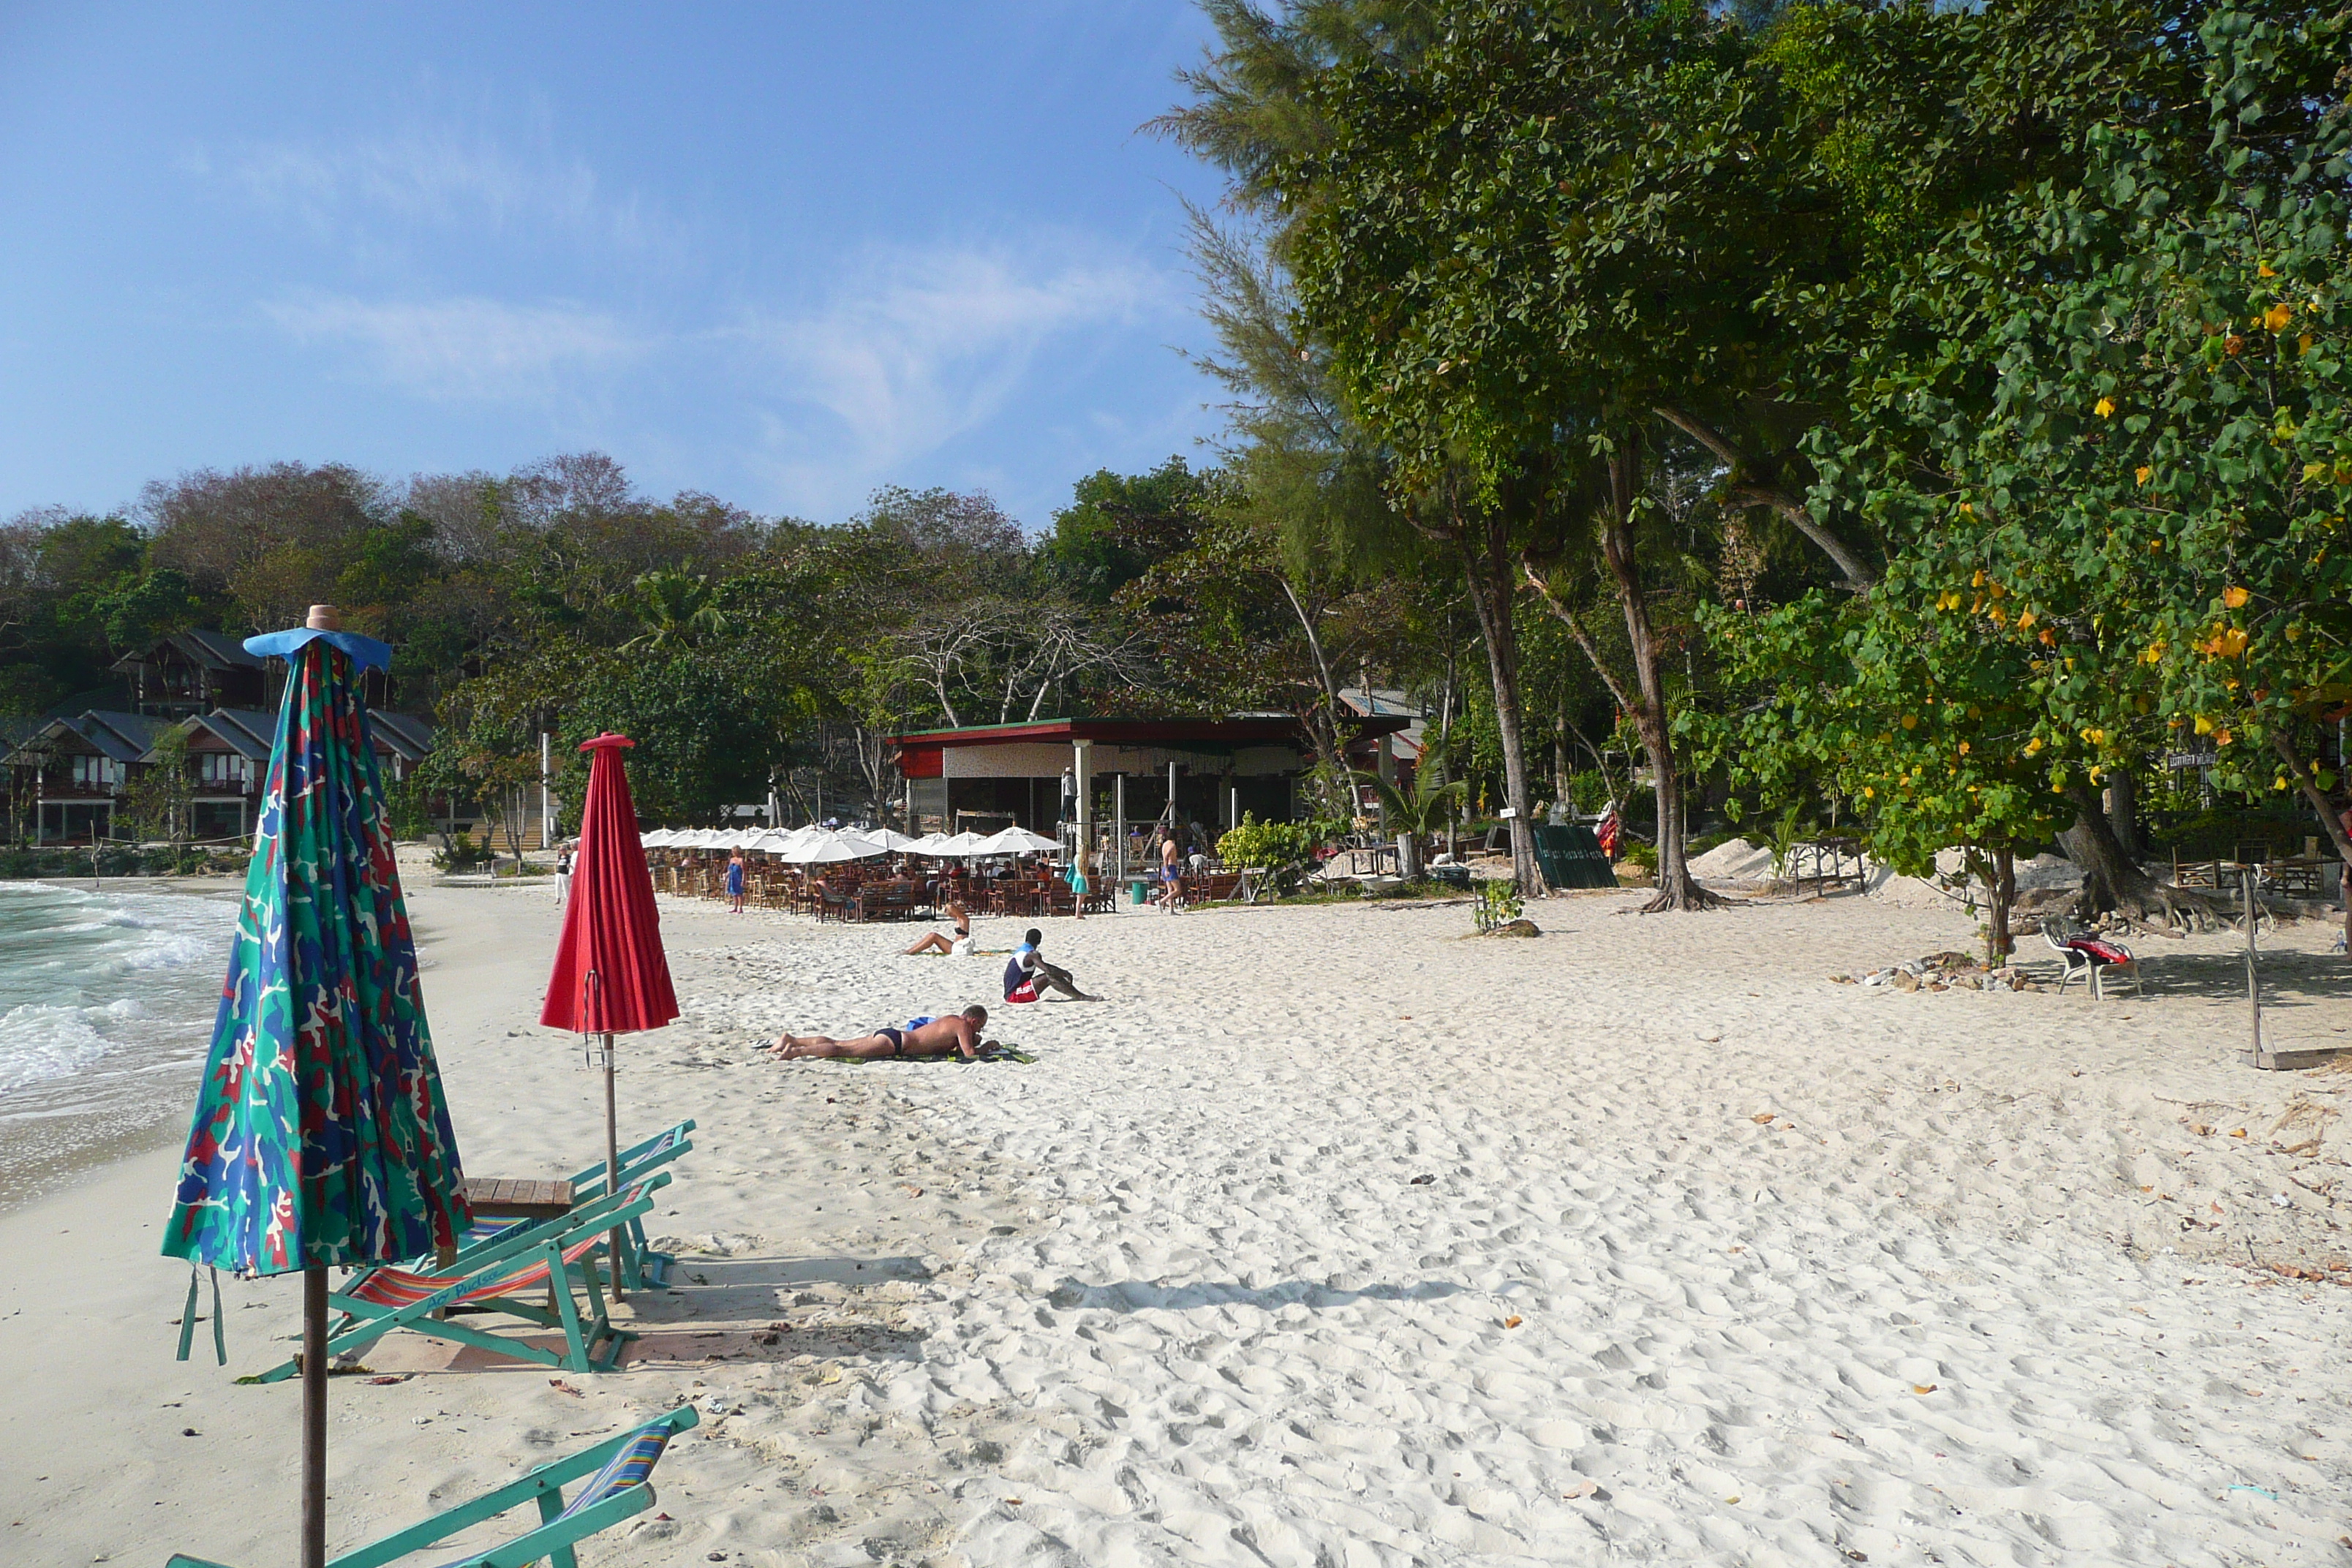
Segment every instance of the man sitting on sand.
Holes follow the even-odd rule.
[[[1070,973],[1045,960],[1039,950],[1043,935],[1038,928],[1030,928],[1007,964],[1004,975],[1005,999],[1009,1002],[1036,1001],[1043,988],[1049,986],[1071,999],[1085,1001],[1102,999],[1078,990]]]
[[[843,1040],[821,1036],[782,1036],[774,1046],[764,1047],[782,1059],[816,1058],[907,1059],[958,1056],[967,1061],[978,1059],[989,1045],[980,1037],[988,1017],[985,1008],[974,1004],[955,1016],[924,1020],[905,1028],[880,1027],[868,1036]]]

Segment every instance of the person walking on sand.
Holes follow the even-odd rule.
[[[572,852],[569,843],[560,844],[555,869],[555,895],[559,910],[568,905],[573,869]]]
[[[938,952],[959,956],[971,956],[976,952],[968,910],[962,903],[951,900],[944,908],[952,921],[955,934],[952,940],[940,932],[929,933],[902,952],[907,955]]]
[[[974,1004],[954,1016],[916,1020],[902,1027],[880,1027],[866,1036],[844,1039],[822,1036],[783,1035],[774,1045],[760,1047],[783,1059],[916,1059],[958,1056],[969,1062],[993,1047],[980,1037],[988,1016],[985,1007]]]
[[[1075,917],[1079,920],[1085,919],[1085,907],[1090,889],[1091,852],[1082,842],[1077,847],[1070,864],[1067,879],[1073,894]]]
[[[744,909],[746,866],[741,849],[731,851],[725,873],[725,884],[730,913],[740,914]]]
[[[1182,865],[1180,846],[1172,827],[1162,837],[1160,847],[1160,866],[1161,888],[1160,901],[1163,912],[1175,913],[1181,910],[1182,896]]]

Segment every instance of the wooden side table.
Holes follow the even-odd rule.
[[[558,1217],[569,1212],[573,1203],[573,1185],[569,1180],[523,1180],[505,1178],[467,1178],[465,1186],[465,1195],[474,1214],[484,1218],[531,1220]]]

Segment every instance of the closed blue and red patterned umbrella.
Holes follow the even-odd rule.
[[[304,1563],[323,1563],[326,1268],[403,1260],[453,1247],[470,1222],[459,1158],[436,1065],[359,672],[388,664],[386,644],[338,630],[331,606],[314,606],[309,626],[247,639],[247,651],[286,658],[289,667],[236,933],[163,1252],[249,1276],[305,1272],[305,1411]]]

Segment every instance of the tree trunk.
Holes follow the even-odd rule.
[[[2137,758],[2131,765],[2120,766],[2110,773],[2105,790],[2105,807],[2111,831],[2127,857],[2137,863],[2146,858],[2147,847],[2137,826]]]
[[[2336,850],[2348,867],[2352,867],[2352,833],[2347,833],[2342,812],[2319,788],[2309,767],[2295,750],[2290,738],[2284,731],[2273,731],[2272,745],[2286,766],[2298,789],[2314,810]]]
[[[1505,791],[1515,875],[1523,896],[1546,890],[1535,853],[1523,732],[1516,634],[1512,616],[1517,580],[1504,521],[1491,515],[1475,520],[1456,518],[1471,601],[1488,656],[1505,773]]]
[[[1993,850],[1991,874],[1988,879],[1990,900],[1988,930],[1988,961],[1990,966],[2000,967],[2016,949],[2011,929],[2011,915],[2015,895],[2014,858],[2012,850],[2005,845]]]
[[[2210,929],[2225,906],[2214,898],[2154,881],[2117,842],[2097,791],[2086,779],[2077,777],[2065,789],[2078,814],[2075,825],[2058,835],[2063,849],[2084,873],[2084,884],[2074,907],[2077,918],[2085,920],[2111,910],[2142,921],[2159,921],[2168,926],[2188,925],[2200,931]]]
[[[1565,807],[1570,800],[1570,776],[1568,724],[1568,704],[1566,684],[1563,680],[1557,700],[1557,725],[1553,745],[1554,794],[1556,801]]]
[[[1643,912],[1704,910],[1720,907],[1724,900],[1700,887],[1689,874],[1685,857],[1684,801],[1674,752],[1655,644],[1633,542],[1633,510],[1638,494],[1641,458],[1629,433],[1608,462],[1612,494],[1600,529],[1602,553],[1614,580],[1626,622],[1636,676],[1635,724],[1654,769],[1657,826],[1656,893]]]

